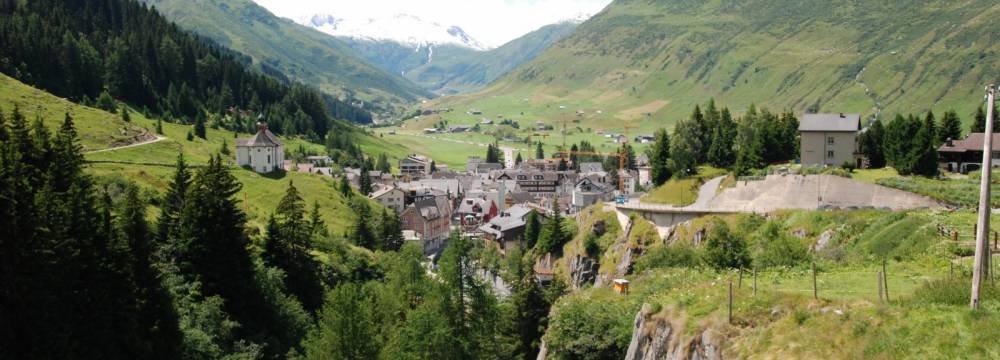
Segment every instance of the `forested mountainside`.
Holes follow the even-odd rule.
[[[430,96],[430,93],[401,77],[395,72],[387,72],[371,64],[338,39],[287,19],[280,18],[250,0],[214,0],[202,1],[180,0],[142,0],[182,27],[249,56],[255,66],[277,72],[316,88],[325,93],[348,100],[363,101],[366,109],[379,113]]]
[[[343,37],[341,39],[369,61],[387,71],[401,75],[428,90],[443,95],[459,94],[479,90],[518,66],[533,59],[555,42],[572,33],[579,23],[567,21],[545,26],[522,36],[494,49],[484,50],[475,49],[465,46],[445,44],[430,44],[418,47],[393,41]]]
[[[249,69],[250,59],[183,31],[144,5],[133,1],[115,0],[103,2],[41,0],[37,1],[0,1],[0,71],[24,82],[78,102],[88,103],[105,95],[126,102],[153,115],[189,122],[204,121],[207,116],[231,115],[220,121],[226,128],[251,130],[256,116],[239,116],[241,110],[266,115],[278,134],[300,134],[320,139],[333,127],[339,126],[334,118],[363,122],[370,122],[370,113],[320,93],[308,87],[287,81],[281,73],[264,67],[265,74]]]
[[[982,96],[980,92],[1000,67],[996,37],[989,20],[1000,14],[1000,6],[991,1],[969,1],[959,2],[923,0],[884,2],[835,0],[785,1],[763,0],[741,1],[617,0],[532,61],[516,69],[479,94],[443,100],[452,107],[474,107],[490,113],[501,104],[527,102],[525,115],[547,115],[546,104],[559,103],[575,109],[600,109],[610,118],[669,123],[683,117],[694,104],[713,97],[732,105],[733,110],[746,109],[750,104],[797,111],[860,112],[866,115],[955,110],[969,120]]]

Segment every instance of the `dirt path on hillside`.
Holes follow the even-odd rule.
[[[95,150],[84,152],[84,154],[91,154],[104,152],[117,150],[134,147],[146,145],[158,142],[168,138],[160,135],[155,135],[155,139],[146,140],[132,144],[114,147],[103,149]]]

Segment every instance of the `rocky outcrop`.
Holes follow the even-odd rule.
[[[615,272],[615,277],[620,278],[625,276],[631,274],[633,267],[635,262],[642,253],[642,249],[634,249],[630,247],[625,250],[623,255],[616,265]]]
[[[588,257],[580,255],[575,255],[568,261],[571,286],[575,289],[581,289],[584,285],[593,284],[597,275],[599,264],[597,261]]]
[[[681,329],[676,325],[670,322],[668,317],[653,312],[652,306],[645,304],[636,316],[633,325],[633,335],[625,359],[630,360],[656,360],[660,359],[675,360],[722,360],[722,352],[723,338],[710,329],[701,332],[689,339],[683,339]]]

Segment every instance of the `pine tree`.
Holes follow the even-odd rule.
[[[137,318],[139,334],[134,334],[149,342],[150,355],[165,357],[170,354],[179,354],[182,338],[177,317],[169,294],[163,286],[152,264],[153,245],[149,241],[151,233],[145,218],[147,205],[140,200],[138,187],[131,185],[125,189],[124,198],[118,208],[115,226],[120,243],[128,249],[128,266],[134,288],[132,296],[142,307]]]
[[[353,190],[348,179],[345,174],[341,179],[339,186],[339,191],[343,197],[348,199],[353,196]]]
[[[130,122],[131,120],[130,113],[127,107],[128,106],[122,105],[120,115],[121,113],[121,119],[125,122]]]
[[[157,237],[160,243],[164,243],[170,238],[170,234],[174,231],[178,220],[184,207],[185,200],[189,185],[191,175],[183,156],[183,153],[179,153],[176,162],[174,175],[161,202],[161,213],[158,223]]]
[[[306,359],[376,359],[378,354],[378,349],[376,341],[377,333],[373,327],[376,323],[372,313],[376,306],[368,300],[363,287],[348,283],[337,287],[329,293],[320,313],[316,328],[311,331],[303,342]]]
[[[914,146],[910,155],[913,166],[913,173],[929,177],[937,175],[938,171],[937,137],[936,135],[934,118],[931,112],[928,115],[923,122],[915,136]]]
[[[267,265],[279,268],[285,272],[286,276],[285,283],[289,292],[297,298],[305,309],[310,312],[315,312],[322,304],[324,291],[319,276],[319,264],[311,254],[312,228],[305,216],[305,206],[294,184],[290,182],[286,193],[279,202],[274,214],[269,221],[267,229],[267,236],[262,257]]]
[[[367,205],[359,201],[355,205],[357,216],[352,231],[351,239],[355,245],[366,248],[370,250],[376,250],[377,246],[375,236],[370,225],[370,211]]]
[[[661,185],[668,180],[673,175],[670,166],[670,139],[666,129],[661,128],[656,131],[654,144],[648,148],[647,152],[650,163],[650,174],[654,185],[657,186]]]
[[[155,130],[156,134],[163,135],[162,119],[158,117],[156,120]]]
[[[96,100],[96,107],[111,113],[117,113],[118,107],[115,101],[107,90],[104,90]]]
[[[961,121],[958,116],[958,115],[953,109],[945,112],[941,120],[938,133],[938,142],[943,143],[952,140],[958,140],[961,136]]]
[[[980,106],[978,107],[974,116],[974,120],[969,132],[973,133],[981,133],[985,132],[986,122],[986,117],[984,109]]]
[[[370,175],[370,168],[367,163],[363,163],[360,169],[359,186],[359,191],[362,195],[366,196],[370,195],[373,190]]]
[[[311,234],[315,235],[319,235],[325,238],[328,234],[328,229],[325,223],[321,217],[320,210],[320,206],[318,201],[314,201],[312,209],[310,213],[309,227]]]
[[[882,124],[881,120],[875,120],[861,136],[859,143],[859,150],[868,160],[868,166],[871,168],[883,168],[886,164],[886,158],[884,149],[885,135],[885,129]]]
[[[195,121],[193,127],[193,134],[199,138],[206,139],[206,135],[205,118],[203,113],[199,112],[197,116],[195,117]]]
[[[539,254],[552,253],[561,253],[563,245],[569,241],[569,236],[563,228],[562,219],[562,215],[557,201],[553,201],[553,215],[547,220],[540,231],[536,245]]]
[[[541,287],[534,275],[530,274],[520,279],[514,286],[510,301],[514,309],[515,342],[515,355],[521,358],[532,359],[537,357],[540,345],[541,338],[544,333],[544,329],[551,305],[547,300]]]
[[[402,234],[402,224],[397,214],[393,211],[391,212],[386,209],[383,209],[383,225],[382,232],[384,247],[383,249],[387,251],[399,251],[405,243],[405,239]]]
[[[245,234],[246,217],[234,197],[240,191],[241,185],[229,172],[218,156],[212,156],[206,166],[199,169],[190,183],[183,209],[177,225],[176,241],[179,245],[176,262],[180,273],[200,278],[203,293],[207,296],[217,295],[225,300],[224,307],[227,313],[241,325],[236,335],[242,338],[251,338],[274,332],[277,325],[255,276],[255,270],[248,248],[249,241]],[[275,346],[271,350],[281,352],[282,344],[268,344]]]
[[[534,248],[540,233],[542,224],[539,218],[539,214],[534,211],[530,211],[525,219],[525,229],[522,238],[525,248],[528,249]]]
[[[543,146],[542,148],[542,144],[539,140],[539,142],[537,142],[536,151],[536,159],[538,159],[540,160],[545,158],[544,153]]]
[[[520,152],[518,152],[516,157],[515,160],[515,165],[518,165],[522,163],[523,161],[523,160],[522,156]]]

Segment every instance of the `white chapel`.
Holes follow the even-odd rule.
[[[236,155],[238,166],[248,166],[258,173],[268,173],[276,170],[280,168],[284,161],[284,151],[282,142],[273,133],[268,130],[266,121],[262,117],[258,119],[257,128],[257,132],[252,138],[241,138],[236,140]]]

